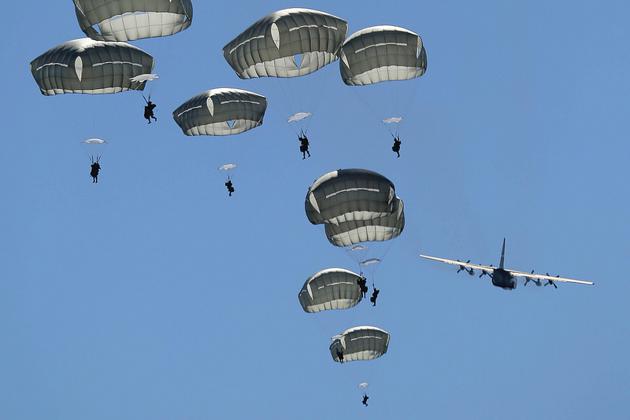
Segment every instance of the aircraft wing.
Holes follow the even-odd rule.
[[[488,272],[486,273],[493,273],[496,267],[487,266],[466,262],[436,257],[421,254],[420,257],[431,260],[448,264],[460,267],[464,267],[470,269],[475,269]]]
[[[512,276],[517,277],[521,277],[528,278],[534,280],[550,280],[554,282],[561,282],[581,284],[589,285],[593,285],[594,283],[590,281],[580,280],[575,279],[538,274],[519,271],[516,270],[506,269]]]

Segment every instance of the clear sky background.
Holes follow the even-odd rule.
[[[403,419],[628,419],[630,398],[629,247],[628,42],[630,5],[624,1],[305,1],[194,1],[194,25],[175,36],[133,42],[156,58],[159,78],[151,87],[159,123],[146,125],[141,94],[41,96],[27,65],[33,58],[64,41],[82,37],[71,0],[12,2],[2,28],[2,151],[0,155],[0,334],[0,420],[152,420],[380,418]],[[423,78],[376,93],[342,85],[337,63],[299,81],[239,80],[224,60],[221,47],[261,16],[279,9],[298,6],[320,9],[348,20],[350,33],[368,26],[393,23],[421,34],[428,53],[428,71]],[[322,227],[309,224],[304,213],[304,197],[311,182],[326,171],[354,167],[373,169],[392,179],[405,203],[407,224],[373,277],[382,292],[376,309],[365,302],[352,310],[304,314],[296,296],[306,278],[324,267],[358,268],[345,252],[327,243]],[[214,87],[238,87],[264,94],[270,100],[264,125],[237,137],[184,137],[170,113],[190,96]],[[527,287],[508,292],[492,287],[489,281],[456,274],[453,268],[419,259],[419,252],[497,265],[502,238],[507,237],[507,266],[596,281],[596,286]],[[392,333],[389,352],[377,361],[334,364],[328,351],[331,336],[356,325],[376,325]],[[312,158],[302,161],[287,115],[306,110],[315,112],[309,131]],[[80,142],[95,135],[106,139],[99,185],[90,183],[88,152]],[[402,158],[391,153],[391,136],[380,120],[403,103]],[[235,196],[228,199],[217,165],[235,161]],[[370,407],[362,407],[357,383],[369,381]]]

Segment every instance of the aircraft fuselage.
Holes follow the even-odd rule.
[[[497,287],[499,287],[505,290],[512,290],[516,288],[517,282],[515,278],[507,271],[501,268],[499,268],[494,270],[492,274],[492,284]]]

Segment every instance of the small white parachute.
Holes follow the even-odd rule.
[[[234,169],[238,166],[234,163],[228,163],[223,165],[222,165],[219,167],[218,168],[219,171],[229,171]]]
[[[360,262],[360,265],[365,266],[367,266],[377,264],[381,262],[381,259],[377,258],[370,258]]]
[[[130,81],[139,83],[148,81],[152,81],[157,79],[160,77],[156,74],[140,74],[140,75],[130,78]]]
[[[358,388],[362,390],[366,390],[368,388],[369,384],[367,382],[363,382],[359,384],[358,383]]]
[[[367,246],[361,245],[355,245],[351,247],[351,251],[359,251],[366,250],[367,248]]]
[[[384,124],[400,123],[403,119],[403,117],[390,117],[382,120]]]
[[[83,141],[82,142],[82,143],[90,145],[100,145],[108,143],[106,142],[108,141],[98,138],[90,138]]]
[[[307,118],[311,116],[313,114],[309,112],[299,112],[297,113],[292,115],[287,119],[288,123],[299,121]]]

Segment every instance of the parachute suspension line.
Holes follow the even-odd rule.
[[[361,103],[363,104],[364,109],[367,109],[368,119],[367,123],[371,126],[373,125],[376,126],[377,122],[379,122],[384,125],[389,125],[384,123],[383,124],[383,119],[392,116],[389,114],[383,114],[384,110],[379,110],[367,99],[362,95],[360,91],[361,87],[350,86],[350,88],[353,92],[354,97]],[[366,85],[365,89],[371,89],[372,87]],[[391,133],[391,128],[387,127],[386,129]]]
[[[280,86],[280,90],[282,91],[282,98],[288,98],[288,106],[285,100],[276,101],[284,108],[283,113],[285,118],[287,115],[291,115],[296,107],[296,102],[293,94],[296,94],[296,92],[291,92],[287,90],[285,83],[291,83],[290,79],[285,80],[283,79],[275,79],[270,81]]]
[[[310,96],[311,100],[307,105],[309,109],[307,111],[311,112],[311,116],[307,120],[305,124],[305,129],[308,130],[312,123],[313,118],[318,114],[324,100],[329,97],[330,89],[338,83],[338,72],[330,71],[333,69],[326,67],[317,72],[311,74],[309,78],[304,80],[310,80],[310,86],[317,88],[316,92],[312,92]]]
[[[386,242],[383,252],[379,255],[375,256],[382,262],[379,262],[372,270],[371,268],[370,275],[371,276],[373,283],[373,287],[374,285],[374,281],[376,277],[377,271],[380,265],[385,259],[391,250],[393,245],[391,238],[390,240],[383,242]]]
[[[304,133],[305,135],[308,131],[312,122],[313,117],[314,118],[316,111],[314,108],[313,111],[311,115],[307,118],[307,120],[304,125]]]
[[[183,9],[187,20],[189,20],[190,21],[191,19],[185,6],[184,5],[183,0],[180,0],[180,3],[182,7],[182,11]]]
[[[411,112],[408,111],[416,109],[415,105],[419,90],[420,80],[418,79],[413,79],[409,80],[392,82],[395,84],[400,84],[400,86],[395,86],[396,89],[395,94],[395,99],[392,104],[392,108],[391,112],[394,113],[400,112],[403,118],[399,124],[403,124]]]
[[[382,260],[384,260],[392,248],[393,244],[391,239],[385,242],[388,242],[385,247],[383,254],[379,257]]]
[[[282,99],[276,102],[282,106],[282,113],[284,118],[297,112],[304,112],[308,110],[300,108],[298,101],[296,100],[295,95],[300,91],[297,88],[291,89],[284,84],[290,84],[297,85],[299,82],[298,78],[288,78],[284,79],[272,80],[279,85],[282,92],[281,94],[283,98],[288,98],[288,100]],[[301,123],[303,122],[296,121],[289,124],[296,137],[300,136],[305,127],[308,131],[308,122]],[[306,119],[312,118],[312,114],[311,116]]]
[[[92,126],[92,136],[95,137],[97,136],[96,129],[96,115],[99,113],[91,112]],[[90,109],[90,107],[88,107],[85,109]]]
[[[307,76],[282,79],[278,81],[281,87],[283,96],[289,97],[289,104],[284,107],[291,107],[287,109],[286,115],[293,115],[297,113],[307,113],[311,115],[300,120],[289,123],[296,126],[296,136],[298,130],[303,130],[305,134],[309,131],[313,123],[313,119],[319,112],[323,102],[329,97],[328,93],[333,85],[335,87],[337,80],[337,73],[328,71],[327,73],[324,69]]]
[[[356,99],[364,105],[368,110],[371,115],[371,119],[377,120],[382,120],[382,118],[378,113],[377,109],[367,100],[361,96],[361,95],[357,89],[360,89],[360,87],[349,87]]]
[[[349,257],[355,262],[359,270],[363,272],[361,262],[365,260],[367,256],[367,247],[363,245],[358,245],[362,247],[353,249],[356,246],[344,247],[344,250]]]

